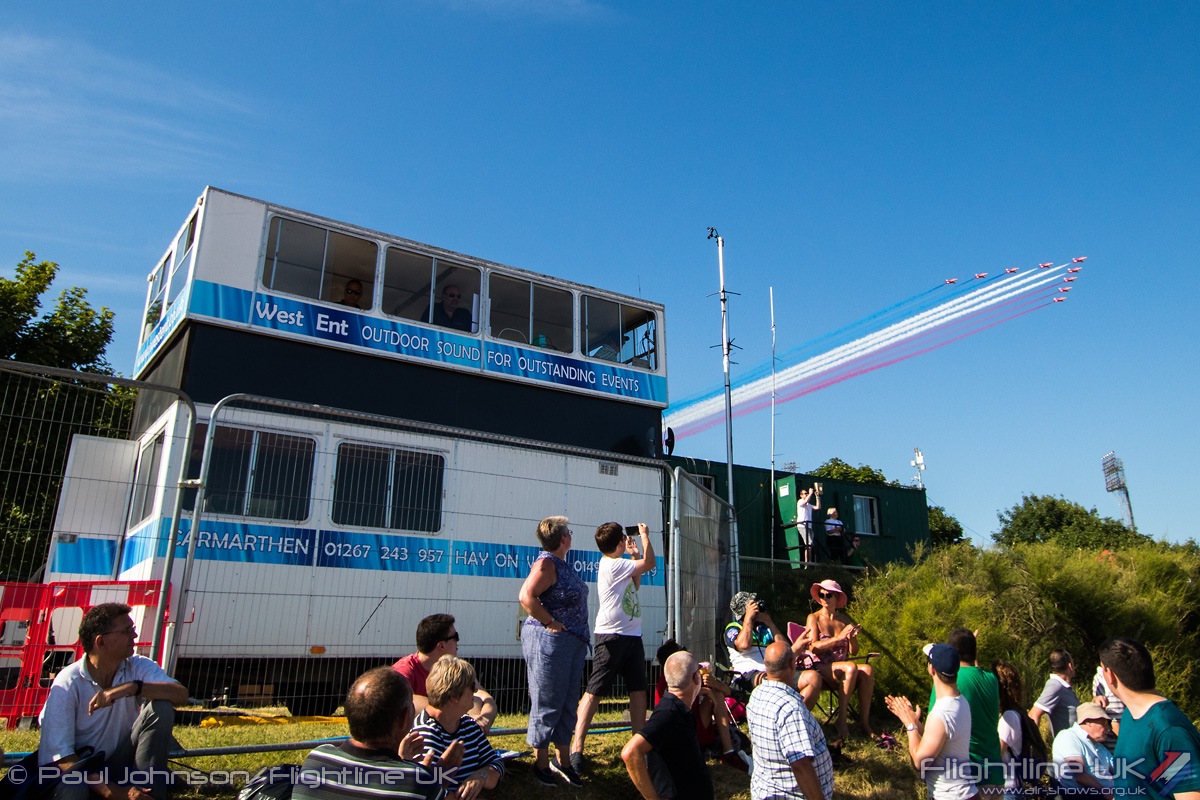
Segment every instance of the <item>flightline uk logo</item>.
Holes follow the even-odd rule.
[[[1164,759],[1154,771],[1150,774],[1149,779],[1155,790],[1164,795],[1169,795],[1178,784],[1185,779],[1195,774],[1195,767],[1192,762],[1191,753],[1182,751],[1166,751]]]
[[[1116,795],[1145,796],[1147,785],[1158,795],[1170,797],[1185,781],[1194,780],[1200,772],[1192,753],[1185,751],[1166,751],[1162,760],[1152,771],[1146,758],[1129,759],[1116,758],[1095,773],[1077,761],[1057,762],[1028,759],[1005,762],[986,760],[979,763],[961,760],[938,761],[931,760],[920,766],[919,773],[925,781],[940,777],[979,783],[987,773],[995,771],[1020,783],[1041,783],[1044,778],[1049,777],[1052,786],[1061,781],[1067,781],[1067,786],[1056,786],[1051,793],[1055,795],[1069,795],[1081,791],[1070,786],[1079,775],[1086,773],[1117,784]]]

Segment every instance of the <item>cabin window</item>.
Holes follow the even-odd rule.
[[[166,300],[163,311],[175,302],[188,280],[189,266],[195,240],[197,218],[194,213],[175,243],[173,262],[166,292]]]
[[[481,283],[480,271],[442,259],[390,246],[386,251],[382,303],[382,308],[388,315],[472,334],[477,333],[480,309]]]
[[[129,517],[129,527],[133,527],[148,518],[152,514],[158,483],[162,452],[165,434],[161,433],[142,447],[137,464]]]
[[[338,447],[332,515],[334,524],[410,531],[435,532],[441,529],[444,459],[441,455],[399,449],[344,443]]]
[[[574,348],[572,299],[571,292],[535,282],[492,273],[489,278],[490,313],[490,333],[493,337],[562,352],[572,352]]]
[[[583,353],[594,358],[652,370],[657,368],[656,345],[656,317],[654,311],[585,294],[581,296],[580,315],[580,340]]]
[[[878,500],[874,497],[853,495],[855,528],[854,533],[877,535],[881,533],[878,504]]]
[[[164,282],[173,259],[172,253],[168,253],[166,257],[152,272],[149,278],[149,283],[145,315],[144,316],[141,339],[142,343],[148,338],[163,315],[163,291]]]
[[[209,513],[297,521],[307,519],[309,515],[315,448],[314,440],[306,438],[268,432],[218,426],[215,432],[205,492],[205,511]],[[193,451],[193,465],[198,464],[203,446],[199,425],[196,438],[200,444]],[[194,508],[194,492],[185,493],[185,508]],[[188,472],[198,474],[198,468],[194,466]]]
[[[363,310],[372,309],[378,248],[374,242],[312,225],[277,217],[270,224],[262,277],[263,286],[269,290],[292,294]]]

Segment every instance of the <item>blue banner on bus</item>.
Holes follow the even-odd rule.
[[[315,563],[318,567],[524,579],[541,550],[535,546],[448,540],[428,537],[286,527],[257,523],[203,521],[195,558],[206,560],[293,565],[309,565]],[[115,541],[80,538],[77,544],[58,546],[53,571],[83,574],[109,574],[115,553]],[[126,572],[154,555],[164,558],[170,519],[161,517],[157,523],[145,523],[124,540],[120,571]],[[597,551],[572,551],[567,560],[585,582],[596,583],[601,557]],[[176,558],[186,558],[191,519],[181,519]],[[660,556],[659,567],[643,576],[642,585],[664,586],[665,576]]]
[[[349,309],[332,308],[292,298],[244,290],[196,279],[192,284],[189,313],[324,342],[335,343],[432,363],[464,368],[567,388],[577,389],[648,403],[666,405],[666,377],[611,364],[589,361],[532,348],[483,341],[476,337],[372,316]],[[138,365],[148,361],[154,349],[149,340],[139,353]],[[156,332],[152,342],[165,339]]]
[[[204,521],[198,536],[196,546],[196,558],[205,560],[288,565],[311,565],[315,531],[311,529],[221,521]],[[192,520],[182,518],[177,543],[176,558],[186,557]],[[166,555],[164,546],[161,554]]]

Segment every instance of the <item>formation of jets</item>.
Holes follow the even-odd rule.
[[[1069,267],[1066,271],[1069,275],[1063,278],[1064,283],[1070,283],[1076,281],[1077,277],[1075,273],[1079,273],[1083,267],[1078,266],[1087,260],[1087,256],[1081,256],[1071,258],[1071,263],[1077,266]],[[1065,294],[1071,291],[1071,287],[1058,287],[1058,292],[1064,296],[1053,297],[1053,302],[1060,303],[1066,300]],[[1005,275],[1011,275],[1019,272],[1019,267],[1005,268]],[[1039,269],[1047,269],[1054,266],[1053,262],[1038,263]],[[987,271],[973,274],[975,279],[986,279],[988,275]],[[959,278],[949,278],[944,281],[947,286],[957,284]]]

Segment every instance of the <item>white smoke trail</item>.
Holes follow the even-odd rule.
[[[859,360],[873,353],[919,336],[957,320],[1013,298],[1039,289],[1056,281],[1067,263],[1050,269],[1004,276],[984,286],[850,342],[787,368],[776,375],[776,391],[781,392],[795,384],[833,370],[851,361]],[[677,430],[693,425],[724,411],[724,398],[719,395],[701,400],[668,413],[664,420],[665,424]],[[734,407],[751,402],[771,391],[771,377],[767,376],[735,388],[731,393]]]

